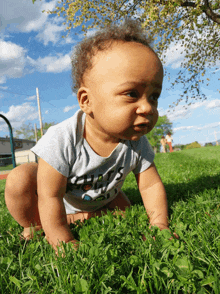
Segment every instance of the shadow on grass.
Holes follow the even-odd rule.
[[[181,200],[186,201],[187,201],[193,197],[197,194],[202,193],[206,190],[215,189],[217,190],[220,186],[220,174],[218,175],[212,176],[208,176],[200,177],[194,180],[188,179],[188,182],[164,184],[166,190],[169,206],[169,210],[171,213],[171,208],[173,204]],[[134,204],[143,204],[139,191],[137,188],[133,188],[130,187],[122,189],[125,193],[133,203]]]

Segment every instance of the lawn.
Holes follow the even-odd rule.
[[[0,166],[0,171],[11,170],[13,169],[13,164],[11,164],[7,166]]]
[[[36,235],[34,240],[27,243],[18,239],[21,229],[11,217],[6,209],[4,201],[4,194],[5,180],[0,181],[0,289],[1,293],[106,293],[151,293],[155,294],[192,293],[200,294],[205,293],[220,293],[220,146],[217,146],[156,155],[155,162],[167,192],[171,230],[176,232],[181,238],[169,240],[170,234],[166,231],[161,232],[154,227],[151,231],[148,227],[148,219],[143,208],[142,201],[132,174],[128,176],[122,188],[134,203],[133,207],[127,210],[125,218],[114,216],[110,213],[100,218],[89,219],[82,227],[80,224],[72,226],[72,231],[76,239],[80,240],[80,247],[75,254],[67,244],[66,247],[66,258],[56,257],[50,246],[43,237]],[[146,241],[142,241],[142,234],[146,235]],[[154,241],[153,236],[157,236]]]

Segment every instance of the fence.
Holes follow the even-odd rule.
[[[7,157],[3,158],[0,158],[0,167],[9,166],[7,165],[13,164],[13,160],[12,157]]]

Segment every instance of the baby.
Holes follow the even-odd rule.
[[[163,67],[157,55],[150,46],[145,34],[138,21],[126,20],[123,24],[110,26],[97,32],[94,36],[85,39],[77,45],[72,58],[72,71],[74,88],[76,92],[80,108],[72,117],[50,128],[47,132],[31,150],[40,157],[39,163],[30,163],[21,165],[12,170],[7,179],[5,193],[6,204],[12,216],[23,228],[23,237],[27,239],[33,237],[33,231],[43,229],[50,244],[55,248],[63,242],[77,244],[68,225],[78,220],[84,220],[96,215],[100,215],[108,209],[113,210],[117,208],[123,213],[131,204],[126,195],[122,192],[121,188],[126,177],[132,170],[135,174],[138,186],[151,226],[157,226],[161,229],[168,229],[168,214],[166,193],[153,161],[154,153],[145,135],[152,130],[158,119],[158,99],[162,90],[163,74]]]

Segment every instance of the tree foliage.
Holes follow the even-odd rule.
[[[213,145],[210,141],[209,143],[205,143],[204,147],[206,147],[213,146]]]
[[[187,145],[181,144],[176,144],[173,146],[175,151],[175,149],[177,149],[184,150],[186,146]]]
[[[32,124],[30,123],[26,124],[23,124],[21,128],[16,130],[15,131],[15,137],[25,139],[31,140],[35,140],[35,130]],[[49,123],[43,123],[43,133],[46,133],[47,129],[51,126],[55,125],[55,123],[53,122]],[[37,127],[37,138],[40,139],[41,137],[41,133],[40,128],[38,129]]]
[[[68,32],[74,28],[79,27],[85,32],[91,28],[102,27],[112,22],[116,22],[123,21],[125,17],[132,17],[140,20],[147,33],[152,40],[155,49],[163,61],[165,60],[168,49],[172,46],[176,46],[177,50],[183,54],[184,58],[181,64],[179,72],[171,82],[171,89],[177,84],[182,84],[183,91],[176,103],[177,104],[184,99],[188,103],[190,102],[189,98],[193,98],[198,99],[205,98],[201,91],[201,85],[204,84],[208,85],[209,80],[205,75],[208,67],[214,67],[219,59],[220,53],[220,0],[193,0],[189,1],[183,0],[102,0],[85,1],[81,0],[60,0],[53,11],[48,11],[48,13],[54,14],[64,19],[64,24]],[[33,4],[37,0],[32,0]]]
[[[169,131],[172,135],[172,124],[169,120],[166,115],[159,117],[157,122],[155,126],[151,132],[146,135],[152,147],[159,151],[160,147],[160,144],[161,136],[166,135]]]
[[[187,144],[185,148],[186,149],[200,148],[203,147],[196,141],[190,144]]]

